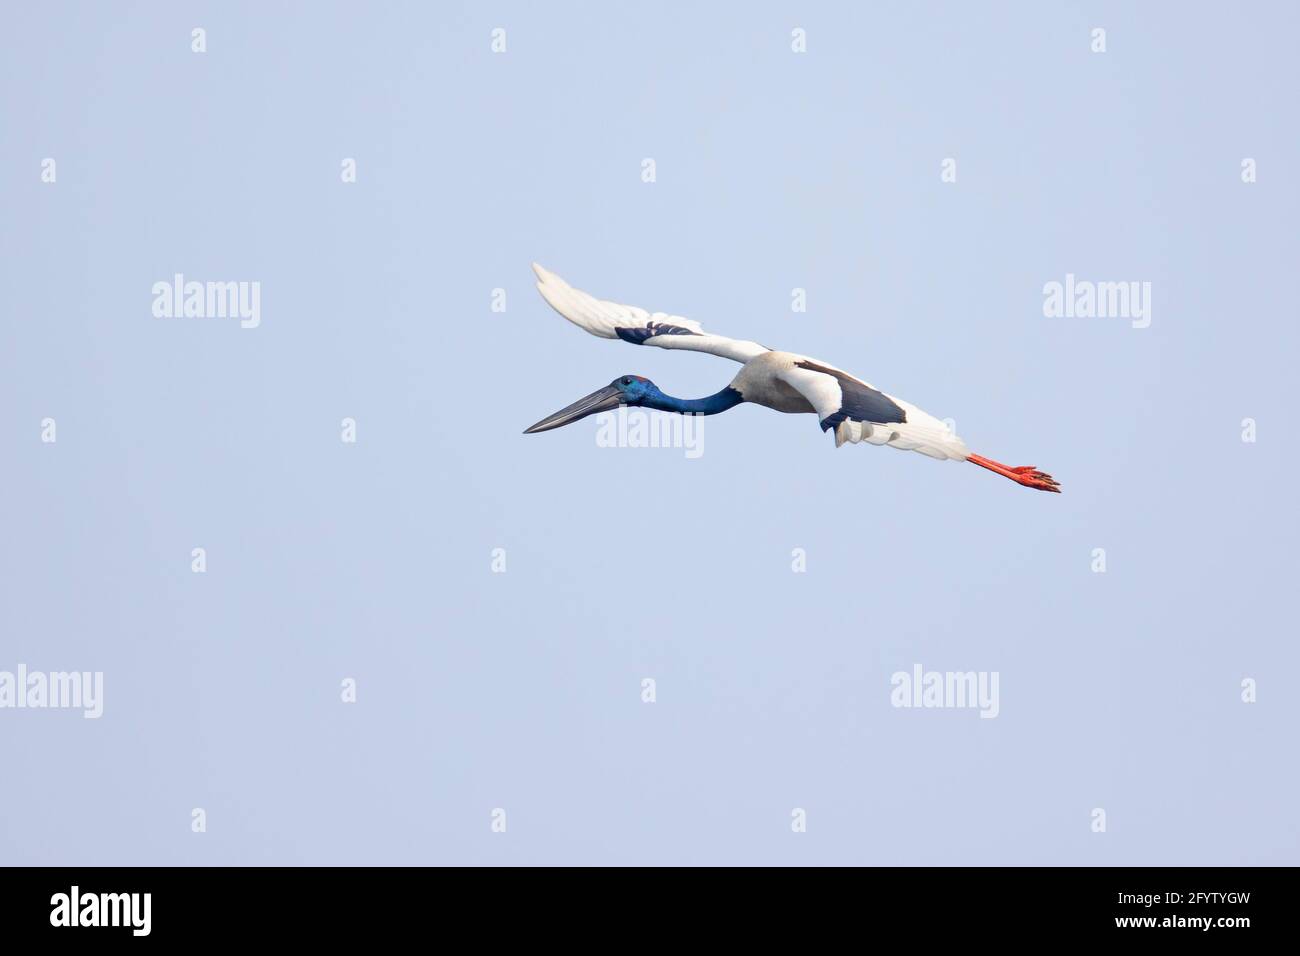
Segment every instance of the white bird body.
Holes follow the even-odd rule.
[[[572,287],[555,274],[534,263],[540,293],[553,308],[571,322],[598,337],[623,340],[632,344],[705,352],[743,364],[729,386],[731,397],[706,413],[723,410],[741,400],[786,413],[816,413],[823,429],[835,431],[836,445],[861,442],[917,452],[939,460],[971,461],[1027,486],[1052,491],[1059,490],[1055,481],[1032,466],[1013,468],[971,453],[962,440],[942,421],[906,401],[887,394],[841,369],[796,353],[773,350],[754,342],[707,333],[697,321],[599,299]],[[591,406],[576,404],[529,430],[544,430],[574,419],[574,413],[589,414]],[[710,401],[685,402],[660,395],[669,410],[687,410]],[[618,395],[606,395],[604,401],[617,401]],[[621,384],[633,385],[631,376]],[[619,387],[617,381],[605,391]]]
[[[788,352],[768,351],[749,360],[731,381],[730,387],[737,389],[747,401],[785,413],[815,413],[816,409],[807,396],[780,377],[782,373],[792,371],[803,357]]]

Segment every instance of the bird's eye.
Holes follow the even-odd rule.
[[[631,385],[632,381],[630,377],[624,377],[622,384],[626,386],[627,385]]]

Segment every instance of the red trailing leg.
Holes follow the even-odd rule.
[[[1024,466],[1012,467],[972,453],[967,460],[1027,487],[1059,493],[1060,489],[1059,485],[1049,474],[1036,470],[1036,466]]]

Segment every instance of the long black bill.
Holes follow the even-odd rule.
[[[622,401],[622,393],[617,387],[610,385],[594,392],[538,422],[525,430],[524,434],[541,432],[561,427],[596,413],[616,409]]]

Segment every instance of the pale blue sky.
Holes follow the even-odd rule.
[[[104,671],[104,714],[0,709],[0,862],[35,864],[431,863],[1298,864],[1294,438],[1298,217],[1295,6],[1278,4],[645,4],[8,4],[0,18],[0,277],[0,438],[6,451],[0,547],[0,669]],[[595,294],[692,317],[710,329],[821,357],[956,423],[975,452],[1052,471],[1065,494],[1033,493],[970,466],[831,441],[812,419],[744,406],[706,423],[704,452],[596,447],[594,421],[524,438],[528,424],[628,371],[688,398],[717,391],[737,370],[731,362],[591,339],[553,314],[531,287],[533,259]],[[999,672],[1000,716],[891,708],[889,675],[914,666]],[[261,282],[261,325],[151,317],[151,285],[174,275]],[[1041,287],[1065,277],[1152,282],[1153,323],[1043,317]],[[190,573],[191,548],[207,548],[207,574]],[[358,703],[339,702],[342,678],[358,680]],[[358,182],[340,183],[342,158],[357,158]],[[508,832],[489,832],[492,808],[507,809]],[[358,421],[356,445],[338,439],[344,416]],[[791,288],[807,289],[808,312],[791,313]],[[807,30],[807,54],[790,52],[792,28]],[[490,52],[492,28],[506,28],[508,52]],[[943,158],[957,159],[958,182],[940,183]],[[207,29],[207,53],[190,52],[193,27]],[[1258,183],[1241,182],[1242,158],[1258,161]],[[808,833],[791,833],[793,807],[807,810]],[[1258,703],[1241,703],[1242,679],[1258,681]],[[1107,810],[1107,833],[1090,832],[1092,808]],[[207,810],[207,833],[190,832],[193,807]],[[43,158],[57,160],[57,183],[39,181]],[[493,288],[507,289],[507,312],[489,311]],[[807,551],[807,573],[791,573],[791,549]],[[1258,442],[1241,442],[1244,417],[1258,420]],[[40,442],[44,417],[57,420],[57,443]],[[657,703],[640,702],[644,677],[657,681]]]

